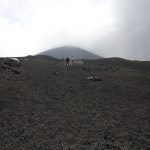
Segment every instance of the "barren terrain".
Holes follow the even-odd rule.
[[[83,64],[77,64],[70,67],[66,68],[62,62],[51,58],[39,56],[40,57],[32,57],[20,58],[21,62],[21,66],[15,66],[3,63],[3,59],[0,60],[0,150],[108,150],[150,150],[150,62],[133,62],[121,60],[107,59],[96,61],[87,61]],[[96,77],[100,80],[87,80],[88,76]]]

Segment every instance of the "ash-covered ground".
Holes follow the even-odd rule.
[[[21,65],[19,65],[8,63],[4,63],[4,59],[0,59],[0,150],[108,150],[150,150],[150,62],[144,62],[128,61],[120,59],[104,59],[96,61],[87,61],[83,64],[75,64],[66,69],[65,65],[62,62],[54,59],[42,56],[34,57],[19,58],[21,61]],[[93,77],[97,77],[93,80],[88,79]]]

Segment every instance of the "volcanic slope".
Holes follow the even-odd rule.
[[[150,149],[150,71],[146,69],[145,71],[138,68],[131,69],[130,67],[121,67],[118,65],[111,65],[105,61],[91,62],[87,62],[82,65],[73,65],[68,68],[66,68],[62,62],[54,59],[50,59],[40,56],[38,57],[34,57],[20,58],[21,62],[21,66],[14,66],[10,64],[4,64],[4,60],[0,60],[0,143],[0,149],[5,150],[27,150],[31,149],[36,150],[99,150],[105,149],[114,150],[146,150]],[[93,76],[99,77],[92,80],[87,80]]]
[[[65,47],[60,47],[48,50],[41,53],[40,54],[40,55],[44,55],[51,56],[55,58],[60,59],[68,57],[75,59],[98,59],[102,58],[102,57],[88,51],[87,50],[76,47],[68,46],[63,46]]]

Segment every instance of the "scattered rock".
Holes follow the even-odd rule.
[[[3,64],[2,66],[1,64],[0,69],[5,70],[6,70],[6,68]]]
[[[88,75],[87,80],[98,81],[102,81],[102,79],[100,77],[96,76],[89,76]]]
[[[113,68],[114,67],[110,66],[105,69],[107,71]]]
[[[13,70],[11,71],[15,74],[19,74],[21,73],[17,70]]]
[[[81,69],[84,70],[84,71],[88,69],[86,68]]]
[[[8,82],[10,79],[11,78],[7,78]]]
[[[93,78],[93,76],[89,76],[88,75],[87,80],[92,80]]]
[[[56,72],[53,74],[57,76],[57,75],[60,73]]]

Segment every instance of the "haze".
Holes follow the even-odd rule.
[[[149,15],[150,11],[150,0],[78,0],[12,0],[0,0],[0,57],[33,55],[45,50],[61,46],[68,45],[80,47],[88,50],[104,57],[112,57],[116,56],[128,59],[150,60],[150,28],[149,30],[150,23],[150,19]]]

